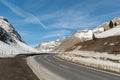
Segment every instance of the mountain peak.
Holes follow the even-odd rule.
[[[9,32],[9,36],[10,34],[12,38],[22,41],[21,37],[18,33],[14,28],[5,17],[1,16],[0,17],[0,27],[4,29],[8,34]]]
[[[0,15],[0,19],[5,19],[5,17],[1,16]]]
[[[14,27],[10,24],[8,20],[2,16],[0,16],[0,44],[1,48],[0,46],[0,52],[7,55],[10,54],[12,57],[12,54],[16,55],[14,54],[25,53],[34,52],[38,52],[38,51],[31,47],[25,44],[18,32],[16,31]]]

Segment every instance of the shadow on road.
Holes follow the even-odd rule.
[[[27,57],[31,56],[44,55],[56,55],[56,53],[27,53],[29,54],[25,53],[26,54],[22,53],[23,54],[19,54],[14,57]]]

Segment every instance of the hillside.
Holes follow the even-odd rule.
[[[119,27],[120,23],[120,18],[118,17],[115,18],[107,22],[103,23],[94,29],[90,30],[80,30],[76,31],[73,35],[64,40],[60,45],[61,46],[59,46],[55,49],[59,52],[63,52],[74,48],[76,44],[78,44],[85,41],[91,40],[91,41],[95,39],[93,38],[106,38],[107,37],[120,35],[120,25]]]
[[[104,38],[94,39],[96,40],[91,40],[79,43],[74,45],[73,47],[66,50],[67,51],[77,50],[88,51],[103,52],[107,52],[113,54],[113,53],[116,54],[120,54],[120,36],[112,36],[110,37]]]
[[[1,16],[0,17],[0,56],[10,56],[22,53],[25,53],[38,52],[38,51],[31,47],[26,44],[23,40],[19,34],[15,29],[9,22],[7,19]]]
[[[85,40],[84,38],[81,38],[81,36],[78,36],[78,38],[80,38],[79,41],[73,44],[74,45],[67,48],[65,50],[63,46],[61,50],[64,50],[64,52],[60,53],[58,56],[58,57],[68,61],[73,62],[78,64],[87,66],[99,69],[110,71],[118,73],[120,73],[120,64],[119,66],[120,62],[120,26],[119,21],[120,23],[120,18],[116,18],[112,20],[103,24],[92,30],[93,36],[92,34],[92,39]],[[69,40],[71,40],[67,46],[71,45],[72,41],[69,37]],[[80,39],[84,39],[84,41],[81,41]],[[82,36],[84,37],[87,35]],[[62,45],[65,44],[64,42]],[[80,35],[79,33],[78,35]],[[67,41],[66,42],[67,44]]]

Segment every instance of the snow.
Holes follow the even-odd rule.
[[[11,45],[9,45],[1,41],[0,42],[0,57],[10,56],[14,56],[20,53],[26,52],[22,49],[22,48],[16,45],[17,46]]]
[[[93,34],[95,34],[95,37],[98,38],[106,38],[107,37],[120,35],[120,25],[119,25],[117,26],[116,26],[113,28],[106,31],[105,32],[103,27],[102,27],[91,30],[85,30],[79,31],[74,34],[76,38],[77,37],[81,39],[91,40],[93,38]]]
[[[37,46],[36,45],[36,49],[37,49],[42,52],[49,52],[53,51],[56,47],[60,45],[62,41],[57,39],[56,41],[50,41],[44,42]]]
[[[36,53],[41,52],[31,47],[24,43],[24,42],[19,34],[14,28],[8,21],[8,20],[1,16],[0,17],[0,28],[1,32],[0,39],[1,40],[0,43],[0,56],[3,57],[10,56],[14,56],[18,54],[24,53],[28,54],[29,53]],[[6,38],[4,39],[2,41],[2,38]]]
[[[77,57],[75,57],[74,60],[76,60],[87,63],[91,64],[94,63],[97,65],[102,65],[111,67],[115,67],[118,68],[116,67],[120,68],[120,64],[119,63],[115,63],[110,61],[104,61],[99,59],[87,58],[88,59],[84,58],[79,57],[81,58]]]
[[[74,50],[74,51],[63,53],[65,54],[60,55],[60,57],[66,60],[71,61],[77,63],[83,64],[89,66],[95,67],[103,69],[112,70],[110,71],[120,72],[120,54],[117,55],[115,54],[102,53],[89,51],[82,51]],[[114,59],[115,60],[119,61],[118,62],[114,62]],[[110,59],[113,60],[113,61],[108,60]]]
[[[116,54],[109,54],[104,52],[104,53],[97,52],[91,51],[85,51],[75,50],[70,52],[69,53],[69,54],[82,55],[80,56],[91,57],[89,58],[93,57],[97,59],[104,58],[106,59],[107,58],[115,60],[120,60],[120,54],[114,55]]]
[[[15,41],[28,52],[29,52],[33,53],[31,52],[37,53],[41,52],[29,46],[24,43],[17,40]]]
[[[99,33],[104,32],[104,28],[102,27],[98,28],[93,29],[93,33]]]
[[[118,26],[117,26],[111,29],[106,31],[99,34],[95,34],[96,38],[103,38],[107,37],[120,35],[120,25]]]
[[[84,39],[82,38],[89,40],[91,40],[93,35],[93,34],[92,30],[85,30],[77,32],[73,35],[75,35],[75,37],[77,37],[81,39]]]

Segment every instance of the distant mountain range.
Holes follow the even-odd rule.
[[[56,41],[48,42],[44,42],[40,44],[37,46],[36,47],[37,49],[41,51],[42,50],[44,49],[44,51],[52,51],[63,52],[71,48],[74,48],[76,44],[87,41],[96,39],[97,38],[107,38],[107,37],[120,35],[120,17],[117,17],[107,22],[103,23],[95,28],[96,29],[91,30],[87,29],[88,30],[79,30],[74,33],[74,34],[67,38],[59,42],[58,43],[60,44],[55,44]],[[52,46],[55,45],[54,47],[49,47]],[[77,48],[79,48],[78,46]]]
[[[35,48],[41,51],[42,52],[52,52],[57,46],[61,44],[62,40],[57,40],[55,41],[49,41],[43,42],[37,46]]]
[[[7,19],[1,16],[0,17],[0,56],[11,55],[16,55],[21,53],[25,53],[42,52],[60,52],[69,51],[77,49],[78,50],[82,49],[84,50],[86,49],[87,51],[87,48],[84,48],[80,46],[81,42],[89,41],[98,39],[111,37],[112,39],[112,36],[119,36],[120,34],[120,17],[117,17],[111,20],[100,25],[94,29],[90,30],[89,29],[83,30],[78,30],[72,35],[63,40],[49,41],[44,42],[35,47],[36,49],[33,48],[27,45],[23,40],[19,34],[15,29],[9,22]],[[95,50],[93,49],[92,49],[90,50]],[[116,39],[118,39],[117,37]],[[87,45],[86,43],[85,45]],[[83,43],[82,44],[83,46]]]

